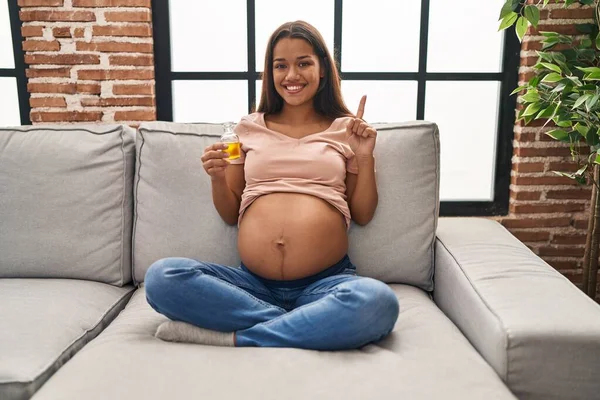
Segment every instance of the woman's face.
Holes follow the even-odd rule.
[[[316,94],[323,72],[317,56],[316,56],[312,47],[308,42],[302,39],[292,38],[283,38],[278,41],[273,50],[273,79],[275,88],[278,93],[288,105],[297,106],[304,104],[312,100]]]

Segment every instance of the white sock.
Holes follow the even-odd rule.
[[[234,341],[234,332],[223,332],[201,328],[191,324],[179,321],[170,321],[163,322],[158,328],[155,335],[155,336],[160,339],[167,341],[191,343],[220,346],[235,346]]]

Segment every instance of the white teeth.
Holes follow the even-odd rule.
[[[287,86],[286,89],[290,91],[298,91],[302,89],[304,87],[302,86]]]

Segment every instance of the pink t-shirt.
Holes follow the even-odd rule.
[[[350,225],[351,217],[347,201],[345,180],[346,171],[357,174],[358,168],[354,154],[347,143],[346,126],[350,117],[337,118],[327,130],[297,139],[272,130],[266,127],[263,113],[258,112],[243,117],[233,130],[239,136],[242,144],[242,153],[240,159],[230,160],[231,164],[244,164],[246,186],[242,196],[238,221],[238,227],[246,209],[260,196],[276,192],[292,192],[313,195],[326,201],[339,210],[345,218],[347,229]]]

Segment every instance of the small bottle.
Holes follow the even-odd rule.
[[[228,160],[232,160],[236,159],[240,157],[240,142],[239,138],[233,131],[234,124],[230,122],[223,124],[225,131],[220,139],[221,142],[226,144],[229,146],[224,151],[229,154]]]

